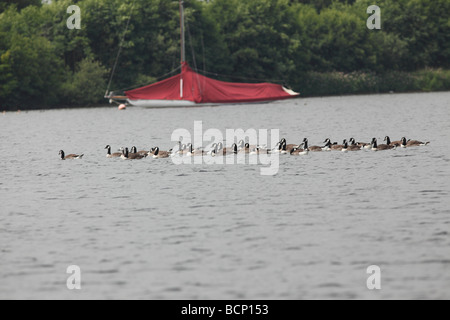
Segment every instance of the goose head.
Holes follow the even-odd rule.
[[[375,138],[373,138],[371,144],[373,148],[377,148],[377,139]]]
[[[406,146],[407,145],[407,141],[406,137],[402,137],[401,142],[402,140],[402,146]]]
[[[331,147],[332,144],[330,139],[327,139],[323,142],[325,143],[325,147]]]
[[[309,145],[308,147],[308,145],[309,143],[307,138],[304,138],[303,143],[304,144],[302,144],[305,150],[308,150]]]

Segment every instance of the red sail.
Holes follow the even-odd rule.
[[[284,88],[280,85],[267,83],[254,84],[242,83],[231,83],[219,81],[206,77],[195,72],[185,63],[182,67],[182,72],[178,75],[157,83],[148,86],[125,92],[129,100],[185,100],[197,103],[244,103],[268,101],[279,100],[291,98],[298,96],[298,94]]]

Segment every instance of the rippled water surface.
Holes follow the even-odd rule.
[[[448,141],[450,134],[450,93],[432,93],[302,99],[274,104],[157,110],[133,108],[120,112],[113,108],[37,111],[0,115],[1,166],[0,191],[0,298],[127,299],[337,299],[450,298],[450,155]],[[304,157],[281,156],[279,173],[275,176],[261,176],[258,165],[175,165],[169,160],[124,161],[105,158],[104,145],[150,148],[157,145],[166,150],[172,147],[171,134],[177,127],[192,130],[195,120],[202,120],[204,129],[213,128],[279,128],[290,143],[300,143],[306,136],[315,146],[328,137],[338,142],[353,137],[363,142],[389,135],[396,140],[402,137],[431,141],[430,146],[382,152],[317,153]],[[82,271],[82,291],[69,291],[66,286],[68,265],[79,265]],[[382,273],[382,290],[367,290],[367,266],[379,265]],[[61,148],[68,153],[85,153],[84,160],[60,161],[57,154]]]

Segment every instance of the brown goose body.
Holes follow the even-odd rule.
[[[366,149],[370,149],[371,147],[371,143],[357,142],[356,141],[354,138],[352,138],[348,141],[350,141],[351,146],[357,146],[361,148],[362,150],[362,148]]]
[[[353,152],[357,151],[361,151],[361,148],[363,147],[356,145],[352,145],[348,146],[347,150]]]
[[[396,146],[392,145],[388,145],[384,144],[378,145],[377,139],[375,138],[373,138],[372,143],[372,150],[375,151],[382,151],[391,150],[396,148]]]
[[[140,160],[146,157],[146,156],[135,153],[129,153],[129,149],[127,148],[126,147],[123,151],[121,158],[125,160]]]
[[[134,146],[133,146],[130,151],[131,154],[135,154],[144,155],[142,156],[147,157],[150,152],[148,151],[143,150],[141,151],[137,151],[137,148]]]
[[[294,149],[296,149],[300,148],[301,144],[287,144],[287,142],[285,138],[281,139],[281,140],[279,144],[281,150],[285,151],[289,153]]]
[[[429,142],[423,142],[416,140],[410,140],[408,141],[407,142],[407,146],[410,147],[421,146],[425,146],[431,143]]]
[[[61,160],[65,160],[82,159],[84,155],[84,154],[79,155],[75,154],[73,154],[65,155],[64,151],[62,150],[60,150],[59,153]]]
[[[250,146],[250,144],[246,143],[242,149],[240,150],[239,151],[240,154],[247,154],[251,153],[251,150],[255,150],[256,148],[256,146]]]
[[[363,147],[358,145],[355,141],[355,140],[356,139],[352,138],[348,141],[350,141],[350,145],[348,145],[347,150],[350,151],[354,152],[355,151],[360,151]]]
[[[391,141],[390,137],[388,136],[386,136],[384,140],[388,146],[389,145],[395,146],[397,147],[401,145],[402,143],[402,141],[401,140],[397,141]]]
[[[305,138],[302,145],[303,145],[305,149],[306,148],[308,149],[308,151],[313,152],[321,152],[323,151],[323,147],[317,146],[309,146],[309,142],[307,138]],[[306,146],[305,148],[305,144]]]
[[[120,158],[122,156],[122,152],[115,153],[111,153],[111,147],[112,146],[108,145],[104,148],[107,149],[107,153],[106,157],[109,158]]]
[[[234,144],[230,147],[232,148],[224,148],[219,151],[220,152],[221,150],[222,154],[222,155],[226,156],[227,155],[238,154],[238,149],[237,144]]]
[[[343,147],[344,147],[343,145],[339,145],[336,143],[331,143],[331,139],[327,138],[324,142],[326,144],[326,148],[327,147],[334,151],[342,151]]]
[[[153,157],[154,159],[158,159],[169,158],[170,157],[170,153],[166,151],[160,151],[159,147],[155,147],[153,153]]]
[[[323,148],[318,146],[311,146],[310,148],[309,146],[309,151],[314,152],[322,152],[323,150]]]
[[[289,153],[291,154],[289,155],[308,155],[310,151],[308,143],[308,139],[306,137],[303,141],[303,143],[297,148],[292,149]],[[303,146],[303,148],[300,148],[300,146]]]

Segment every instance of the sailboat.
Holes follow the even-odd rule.
[[[257,103],[288,99],[298,97],[300,94],[289,89],[281,85],[269,83],[238,83],[224,82],[209,78],[194,71],[188,64],[186,60],[185,49],[185,42],[184,9],[183,0],[180,0],[181,54],[181,73],[162,81],[150,85],[125,92],[125,96],[115,96],[111,94],[107,97],[112,102],[126,101],[130,106],[138,106],[152,108],[164,108],[183,107],[204,106],[228,104],[238,104]]]

